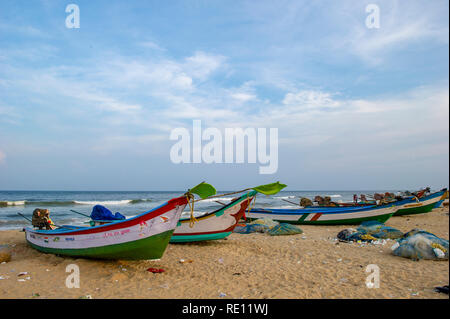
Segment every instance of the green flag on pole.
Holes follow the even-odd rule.
[[[199,184],[191,189],[187,190],[192,194],[196,194],[203,199],[216,194],[216,189],[211,185],[207,183],[203,182]]]
[[[262,185],[255,187],[251,188],[254,190],[263,194],[268,195],[272,195],[276,194],[288,185],[282,184],[279,182],[275,182],[277,183],[265,184],[267,185]]]

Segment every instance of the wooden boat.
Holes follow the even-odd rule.
[[[395,212],[399,208],[392,204],[386,204],[386,205],[363,207],[345,207],[318,209],[261,209],[255,208],[248,212],[247,213],[247,218],[251,219],[268,218],[281,222],[297,224],[326,225],[336,225],[359,224],[364,221],[375,220],[385,223]]]
[[[190,218],[182,219],[181,218],[170,240],[170,243],[191,242],[222,239],[230,235],[239,221],[243,216],[257,192],[253,190],[235,199],[228,204],[215,211],[196,217],[197,221],[192,224]]]
[[[61,226],[56,229],[48,230],[41,230],[30,228],[24,228],[27,242],[34,248],[42,252],[69,256],[102,259],[116,259],[131,260],[154,259],[161,258],[177,225],[183,211],[188,202],[187,195],[170,200],[158,207],[131,218],[92,227],[76,226]]]
[[[401,203],[401,205],[397,204],[400,207],[394,215],[395,216],[409,215],[416,214],[421,214],[430,212],[434,207],[439,207],[444,200],[448,197],[448,192],[446,188],[442,190],[423,197],[418,200],[411,198],[405,203]]]

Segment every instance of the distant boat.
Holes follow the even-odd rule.
[[[253,190],[235,199],[228,204],[215,211],[196,217],[197,221],[195,223],[191,224],[190,218],[181,219],[170,240],[170,243],[191,242],[222,239],[230,235],[236,226],[239,220],[243,217],[246,210],[255,196],[257,192]]]
[[[374,220],[385,223],[398,209],[394,204],[386,204],[386,205],[363,207],[342,207],[332,208],[330,207],[322,209],[318,208],[308,209],[267,209],[255,208],[248,212],[247,213],[247,217],[251,219],[267,218],[281,222],[296,224],[325,225],[336,225],[359,224],[365,221]]]
[[[91,227],[64,225],[52,230],[40,230],[29,227],[25,229],[26,241],[34,248],[41,252],[67,256],[104,259],[143,260],[161,258],[177,225],[183,211],[188,202],[187,195],[172,199],[158,207],[131,218],[112,222],[97,226]]]
[[[439,207],[442,203],[448,196],[448,192],[446,188],[442,190],[426,196],[421,197],[420,199],[416,200],[412,198],[406,203],[401,204],[394,216],[410,215],[415,214],[421,214],[430,212],[434,208]]]

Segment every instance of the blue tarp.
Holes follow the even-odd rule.
[[[90,216],[92,220],[122,220],[127,218],[118,212],[116,212],[113,216],[113,214],[110,210],[105,207],[101,205],[95,205],[93,208]]]

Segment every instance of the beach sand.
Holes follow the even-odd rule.
[[[291,236],[270,236],[266,234],[233,234],[225,240],[184,244],[170,244],[162,258],[157,261],[103,261],[70,258],[41,253],[26,245],[23,232],[12,230],[0,232],[0,245],[5,244],[11,246],[12,256],[11,261],[0,265],[0,298],[78,298],[89,295],[93,298],[185,298],[306,298],[441,298],[448,299],[448,295],[434,292],[434,287],[449,284],[449,261],[412,260],[391,255],[391,248],[395,241],[389,241],[384,245],[369,245],[364,247],[356,243],[344,243],[333,240],[339,231],[348,226],[313,226],[299,225],[305,233]],[[436,209],[427,214],[391,218],[386,224],[405,232],[415,228],[423,229],[445,239],[449,239],[449,224],[448,207]],[[370,264],[376,264],[380,270],[380,288],[366,288],[366,266]],[[65,284],[68,274],[65,267],[70,264],[77,264],[80,270],[80,288],[67,288]],[[165,273],[155,274],[146,271],[148,267],[163,268]],[[180,264],[181,259],[193,261]],[[21,272],[29,273],[22,276],[17,276]]]

